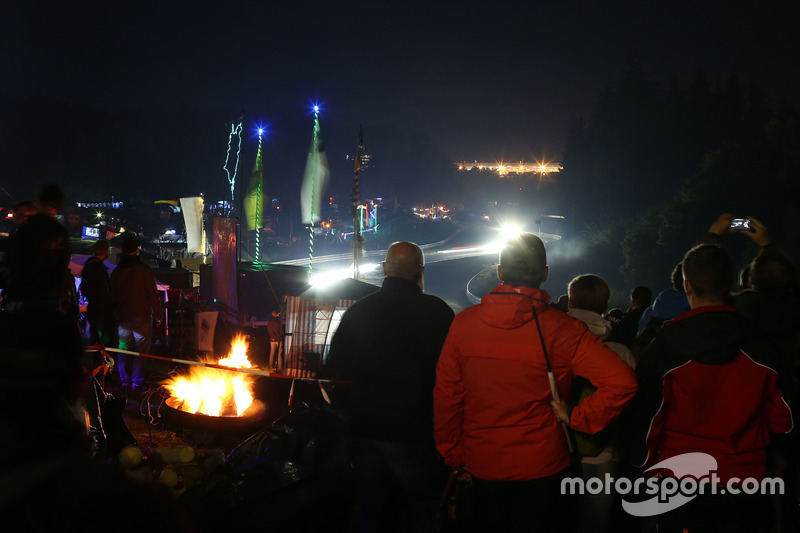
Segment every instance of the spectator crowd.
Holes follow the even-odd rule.
[[[753,217],[742,232],[730,214],[723,214],[693,243],[688,243],[684,259],[664,272],[670,284],[656,295],[645,285],[632,288],[628,310],[608,309],[610,290],[604,278],[588,272],[569,282],[566,295],[554,301],[542,287],[550,274],[544,242],[527,232],[507,241],[496,266],[499,283],[477,304],[450,318],[436,297],[422,298],[423,252],[412,243],[398,243],[387,251],[382,289],[347,310],[331,347],[332,375],[352,380],[357,395],[349,406],[361,531],[704,532],[796,532],[798,455],[794,424],[800,350],[800,311],[795,263],[770,237],[766,227]],[[737,273],[724,238],[751,238],[760,253]],[[402,248],[410,269],[403,276],[392,269]]]
[[[610,289],[604,278],[590,272],[574,277],[556,302],[544,288],[549,274],[546,245],[534,234],[524,233],[507,241],[497,264],[498,283],[478,304],[455,314],[441,298],[423,292],[425,257],[419,245],[402,241],[389,246],[382,266],[385,277],[379,290],[348,307],[333,338],[326,370],[328,377],[352,382],[350,393],[334,400],[346,415],[360,531],[573,532],[797,532],[798,445],[794,425],[800,355],[800,310],[796,266],[755,217],[743,231],[724,213],[688,248],[681,262],[665,267],[663,291],[635,285],[628,310],[609,309]],[[22,411],[3,420],[4,450],[20,461],[3,467],[0,478],[11,483],[37,465],[43,478],[67,471],[90,495],[112,485],[138,504],[156,507],[166,531],[188,530],[183,516],[154,495],[131,488],[90,463],[90,442],[71,409],[86,396],[86,377],[106,362],[90,359],[76,337],[78,314],[74,281],[69,274],[69,233],[55,218],[64,201],[57,186],[47,186],[33,203],[24,202],[15,208],[16,231],[0,242],[2,396],[9,401],[24,390],[34,390],[47,425],[32,424]],[[128,238],[121,243],[121,259],[111,275],[106,270],[109,242],[99,240],[82,273],[91,341],[145,353],[162,314],[152,270],[139,259],[140,242]],[[751,238],[760,251],[752,261],[737,268],[724,243],[729,238]],[[142,387],[141,359],[121,357],[116,364],[123,387]],[[7,514],[17,506],[32,514],[23,496],[4,490],[0,503]],[[270,366],[279,367],[280,331],[271,336]],[[778,480],[779,491],[754,491],[766,480]],[[655,492],[621,490],[620,479]],[[47,320],[53,334],[36,336],[42,320]],[[64,499],[63,513],[74,499]]]

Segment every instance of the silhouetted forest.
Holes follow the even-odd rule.
[[[587,252],[603,264],[617,262],[622,278],[629,288],[643,283],[658,291],[668,286],[669,274],[682,255],[719,215],[729,212],[739,217],[754,216],[766,225],[773,239],[797,258],[800,251],[800,204],[800,130],[797,110],[785,101],[774,103],[755,82],[743,85],[734,73],[724,82],[708,80],[702,70],[684,87],[674,78],[667,88],[659,88],[644,71],[634,65],[607,83],[590,117],[573,122],[564,146],[563,171],[559,177],[561,208],[573,229],[589,248]],[[758,252],[745,235],[727,235],[723,243],[734,253],[737,264],[742,265]]]

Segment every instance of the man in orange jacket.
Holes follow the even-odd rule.
[[[549,294],[539,288],[549,275],[544,244],[536,235],[525,233],[509,241],[501,253],[497,274],[502,282],[478,304],[459,313],[452,324],[437,365],[437,379],[434,392],[436,446],[448,465],[462,470],[473,483],[473,526],[476,531],[516,530],[521,525],[536,523],[537,531],[560,531],[559,524],[570,522],[559,485],[570,463],[567,439],[560,422],[585,433],[596,433],[618,416],[636,391],[635,372],[581,322],[551,306]],[[547,375],[551,367],[560,397],[567,398],[573,376],[581,375],[597,387],[597,391],[575,408],[554,401]]]

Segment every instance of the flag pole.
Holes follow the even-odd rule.
[[[303,183],[301,187],[301,198],[302,224],[309,224],[309,240],[308,273],[309,281],[311,281],[313,270],[314,225],[321,220],[322,207],[321,198],[327,185],[329,177],[329,170],[324,146],[321,139],[319,113],[319,105],[314,105],[314,127],[312,141],[309,151]]]
[[[260,262],[260,251],[261,245],[260,238],[262,223],[263,199],[263,164],[262,155],[264,128],[259,126],[258,131],[258,147],[252,173],[249,182],[246,193],[242,195],[243,209],[243,219],[247,231],[255,230],[254,241],[254,248],[253,257],[256,262]]]
[[[354,228],[353,239],[353,249],[354,257],[353,261],[354,267],[353,278],[359,280],[359,266],[361,251],[361,242],[360,219],[358,208],[360,201],[360,194],[358,176],[360,169],[361,151],[363,148],[363,130],[361,124],[359,127],[359,139],[354,166],[354,182],[352,194],[353,228]]]
[[[308,276],[310,281],[312,276],[313,253],[314,239],[314,229],[313,231],[316,199],[317,190],[316,192],[318,173],[316,167],[311,176],[311,185],[309,238]],[[314,106],[314,113],[313,145],[316,157],[318,154],[318,146],[319,122],[318,107]],[[320,161],[316,161],[317,167]]]
[[[262,219],[262,207],[263,197],[262,199],[263,178],[259,176],[261,179],[256,186],[256,197],[255,202],[256,206],[255,219],[255,260],[256,262],[260,261],[260,239]],[[257,163],[259,167],[259,171],[263,172],[262,159],[262,137],[263,129],[259,127],[258,136],[258,140]]]

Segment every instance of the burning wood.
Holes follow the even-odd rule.
[[[161,383],[172,395],[167,401],[170,407],[191,413],[196,413],[212,416],[256,417],[263,411],[264,405],[253,398],[252,389],[254,379],[251,375],[233,372],[223,369],[204,366],[191,366],[187,375],[174,376]],[[209,360],[205,362],[232,368],[253,368],[247,357],[248,344],[245,336],[240,334],[234,338],[229,356],[215,361]]]

